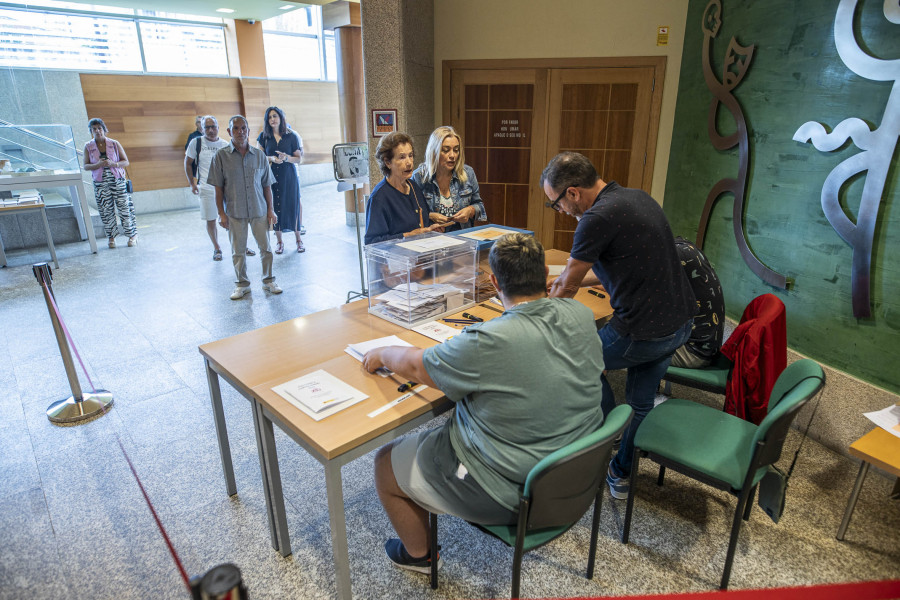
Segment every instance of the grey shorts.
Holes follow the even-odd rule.
[[[501,505],[488,494],[468,472],[465,466],[457,460],[449,441],[449,435],[445,427],[415,435],[406,436],[394,444],[391,451],[391,463],[395,478],[401,490],[417,504],[430,512],[437,514],[450,514],[466,520],[484,524],[508,524],[516,522],[516,514]]]

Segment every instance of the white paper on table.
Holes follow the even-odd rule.
[[[413,345],[394,335],[349,345],[345,348],[345,352],[362,363],[366,353],[371,350],[382,347],[391,346],[400,346],[413,347]],[[385,367],[375,372],[384,377],[388,377],[394,373]]]
[[[272,390],[313,419],[317,421],[364,400],[369,397],[360,391],[323,370],[318,370],[309,374],[273,387]]]
[[[864,413],[864,415],[878,426],[900,439],[900,406],[893,405],[879,411]]]
[[[548,271],[548,276],[560,276],[565,267],[565,265],[548,265],[549,273]]]
[[[438,321],[432,321],[424,323],[412,328],[413,331],[439,342],[443,342],[460,333],[460,330],[449,326]]]
[[[433,237],[398,243],[397,246],[402,247],[417,252],[425,252],[462,244],[465,242],[453,236],[438,235]]]

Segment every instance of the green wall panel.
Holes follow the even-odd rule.
[[[740,44],[757,46],[745,79],[732,91],[742,106],[750,134],[750,167],[745,203],[744,226],[749,245],[765,265],[795,281],[790,290],[776,290],[762,281],[743,263],[732,230],[733,197],[723,195],[712,210],[704,247],[722,282],[729,316],[738,319],[744,307],[755,295],[770,292],[782,298],[787,308],[789,346],[802,353],[875,384],[900,393],[900,222],[897,147],[879,210],[872,261],[872,318],[855,319],[851,307],[851,247],[840,238],[823,214],[820,196],[824,179],[838,163],[861,151],[850,141],[831,153],[791,140],[796,129],[809,120],[822,122],[829,131],[846,118],[859,117],[874,128],[880,125],[894,81],[874,81],[857,76],[840,60],[834,45],[833,26],[838,0],[723,0],[722,25],[714,42],[713,69],[719,79],[729,41],[733,35]],[[737,149],[720,152],[714,149],[707,135],[707,116],[712,95],[705,84],[702,71],[703,32],[700,24],[707,0],[692,0],[689,8],[664,206],[675,233],[694,240],[707,193],[719,179],[738,175]],[[884,19],[881,0],[864,0],[857,7],[855,25],[862,48],[877,58],[900,61],[900,27]],[[856,215],[865,172],[845,185],[842,203],[850,214]],[[720,133],[731,133],[736,127],[726,108],[720,107],[718,119]]]

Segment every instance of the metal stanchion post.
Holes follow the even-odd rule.
[[[368,297],[368,290],[366,286],[364,258],[363,247],[363,243],[359,218],[359,212],[356,205],[356,197],[357,187],[356,182],[352,182],[352,186],[354,197],[354,207],[355,225],[357,238],[361,284],[361,292],[349,291],[346,302],[349,303],[352,299]],[[364,202],[366,205],[368,202],[368,196],[366,196]],[[337,190],[342,191],[340,183]]]
[[[113,404],[113,397],[111,392],[104,390],[93,390],[89,392],[83,392],[80,385],[72,358],[70,348],[58,315],[54,307],[55,301],[51,283],[52,279],[51,270],[47,263],[33,264],[33,272],[43,292],[72,394],[69,398],[55,402],[49,406],[46,412],[50,421],[56,423],[72,423],[82,421],[93,417],[99,413],[104,412]]]

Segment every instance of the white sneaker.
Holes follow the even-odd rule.
[[[231,300],[238,300],[242,298],[247,294],[251,292],[250,286],[244,287],[239,287],[241,286],[235,288],[230,297]]]
[[[263,289],[268,292],[272,294],[281,294],[283,290],[279,287],[275,281],[271,281],[271,282],[263,284]]]

